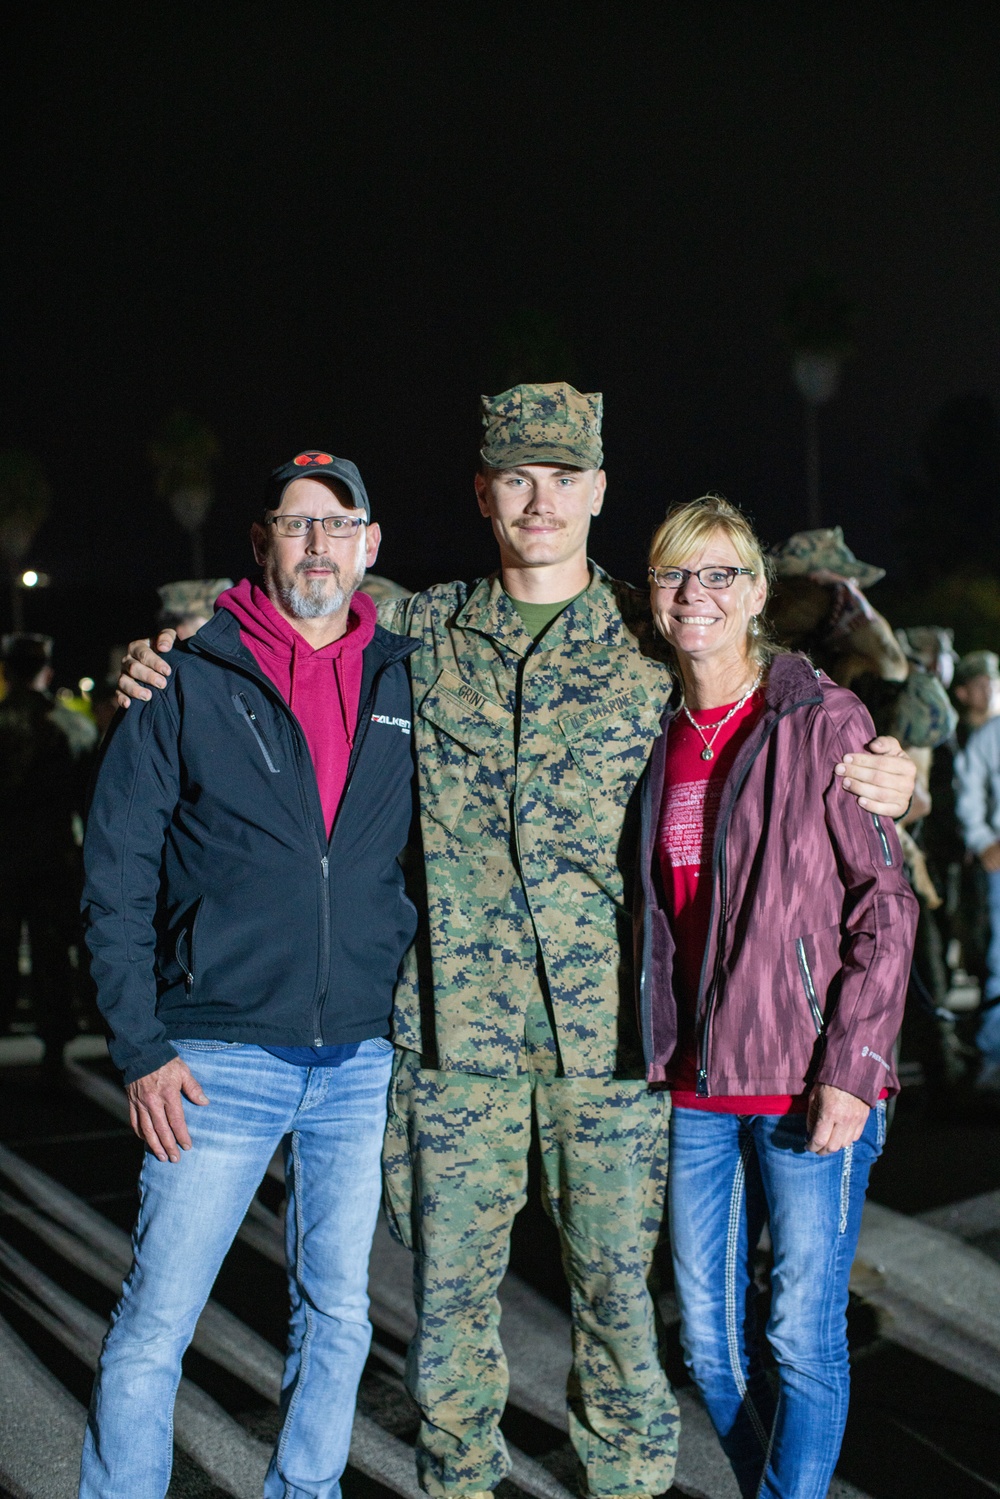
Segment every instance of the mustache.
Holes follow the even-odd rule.
[[[321,571],[330,573],[339,577],[340,573],[339,565],[335,562],[318,559],[311,560],[305,559],[295,566],[294,573],[315,572]]]

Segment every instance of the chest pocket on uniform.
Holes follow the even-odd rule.
[[[622,812],[646,765],[653,742],[660,730],[660,715],[644,687],[640,685],[578,712],[561,717],[559,724],[575,763],[583,778],[597,830],[602,837],[617,841],[620,835]]]
[[[418,754],[423,810],[450,831],[458,831],[474,787],[485,775],[484,757],[492,750],[495,763],[497,746],[508,741],[511,733],[510,715],[502,705],[486,698],[455,674],[446,670],[441,673],[416,709],[419,727]],[[477,829],[463,827],[462,831],[474,834]]]

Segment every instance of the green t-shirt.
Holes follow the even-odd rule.
[[[534,641],[538,641],[556,617],[572,604],[586,589],[569,599],[558,602],[536,604],[519,600],[508,594],[511,603],[517,612],[526,632]]]

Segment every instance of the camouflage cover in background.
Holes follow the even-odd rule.
[[[371,573],[366,573],[359,590],[369,595],[377,605],[385,602],[407,598],[411,596],[411,590],[383,576]]]
[[[852,679],[851,688],[866,706],[871,714],[878,734],[895,736],[904,749],[937,748],[948,740],[957,726],[958,716],[940,679],[913,665],[905,682],[886,681],[869,672]]]
[[[818,528],[795,533],[772,551],[771,556],[777,576],[805,576],[818,571],[829,571],[841,577],[855,580],[863,589],[871,586],[885,576],[885,569],[861,562],[845,543],[842,528]]]
[[[481,396],[485,435],[481,455],[484,464],[491,468],[507,468],[534,462],[552,462],[585,469],[600,469],[603,459],[601,428],[603,400],[601,393],[580,393],[564,382],[548,384],[521,384],[493,397]]]
[[[625,877],[631,874],[632,848],[622,846],[626,810],[647,759],[672,687],[663,644],[652,630],[646,595],[594,568],[590,587],[557,619],[535,647],[497,578],[443,585],[379,609],[380,623],[423,644],[411,661],[429,925],[408,957],[396,996],[394,1040],[440,1068],[507,1078],[519,1073],[527,1004],[544,994],[550,1003],[563,1069],[568,1077],[642,1076],[631,969],[631,912],[626,906]],[[423,1012],[417,980],[421,957],[429,964]]]
[[[210,619],[214,611],[215,602],[219,595],[233,586],[232,580],[228,578],[215,579],[185,580],[168,583],[158,588],[162,613],[180,618],[203,616]]]

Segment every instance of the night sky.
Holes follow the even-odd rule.
[[[478,447],[478,393],[506,385],[525,328],[548,377],[604,391],[609,499],[591,551],[616,573],[637,578],[650,532],[669,503],[716,487],[751,510],[770,541],[805,524],[802,413],[777,329],[788,288],[822,261],[862,307],[858,354],[822,420],[824,521],[842,522],[856,551],[893,569],[899,485],[918,467],[921,430],[944,401],[970,391],[1000,398],[1000,8],[995,4],[704,4],[479,6],[290,4],[32,5],[8,33],[0,104],[12,171],[2,219],[3,351],[0,444],[37,453],[54,484],[53,510],[27,561],[52,573],[53,587],[29,600],[29,625],[58,630],[67,662],[103,667],[103,645],[150,621],[155,583],[189,574],[186,540],[155,493],[145,445],[172,406],[191,409],[219,434],[218,497],[207,533],[208,572],[238,575],[250,565],[245,529],[267,469],[304,446],[322,445],[358,461],[386,535],[378,570],[413,585],[489,570],[493,551],[470,488]]]

